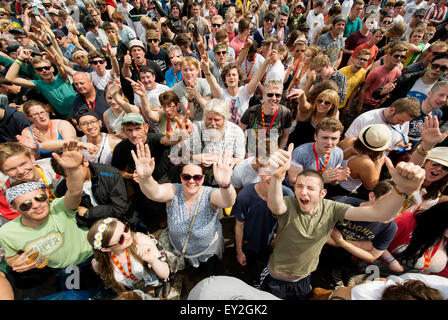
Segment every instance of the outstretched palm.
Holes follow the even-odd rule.
[[[140,179],[149,178],[152,174],[154,170],[155,166],[155,160],[151,156],[148,144],[144,144],[140,143],[136,145],[136,153],[132,149],[131,154],[134,160],[136,171]]]
[[[439,123],[437,116],[430,115],[425,118],[424,123],[424,127],[418,122],[418,127],[421,133],[422,142],[426,143],[428,147],[432,147],[441,142],[445,140],[448,135],[448,130],[443,133],[440,132]]]
[[[53,156],[58,163],[66,170],[75,169],[82,165],[83,157],[81,150],[81,148],[79,145],[79,141],[74,140],[64,143],[63,148],[63,152],[62,156],[56,155],[58,154],[53,153]]]
[[[225,151],[224,154],[220,157],[218,161],[213,164],[213,174],[216,181],[219,185],[226,185],[230,183],[231,178],[233,170],[234,163],[235,162],[231,161],[231,158]]]

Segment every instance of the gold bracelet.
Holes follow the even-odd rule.
[[[424,150],[422,145],[420,144],[416,149],[417,153],[420,155],[424,157],[427,157],[428,155],[428,151],[426,151]]]

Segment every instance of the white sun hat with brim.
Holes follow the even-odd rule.
[[[448,147],[435,147],[437,148],[433,148],[428,154],[427,159],[438,163],[444,166],[448,167]]]
[[[364,127],[360,132],[358,137],[364,145],[368,148],[373,151],[383,151],[390,147],[392,136],[388,126],[381,124],[373,124]]]

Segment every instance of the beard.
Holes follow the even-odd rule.
[[[214,125],[210,125],[212,126],[208,126],[205,130],[205,137],[208,137],[209,141],[214,142],[220,141],[222,138],[224,134],[224,130],[218,126]]]

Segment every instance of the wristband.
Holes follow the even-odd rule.
[[[224,189],[228,189],[231,185],[231,183],[230,183],[226,185],[218,185],[219,188]]]
[[[81,41],[84,36],[82,34],[77,37],[80,39]]]
[[[406,200],[410,199],[410,198],[412,194],[409,194],[401,192],[396,186],[395,184],[393,187],[393,188],[398,195],[403,196],[404,196]]]
[[[428,151],[424,150],[422,145],[420,144],[416,149],[417,153],[420,155],[424,157],[427,157],[428,153]]]
[[[16,59],[15,62],[20,65],[23,65],[23,61],[19,59]]]
[[[343,238],[342,240],[337,243],[338,245],[342,247],[344,245],[345,241]]]
[[[49,44],[44,44],[48,47],[52,45],[52,42],[47,43]]]

